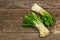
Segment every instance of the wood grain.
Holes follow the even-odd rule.
[[[1,31],[0,36],[0,40],[60,40],[60,34],[52,34],[52,33],[46,37],[44,38],[40,38],[38,33],[2,33]]]
[[[30,9],[0,9],[0,22],[1,26],[0,24],[1,28],[1,31],[6,32],[37,32],[37,29],[33,28],[26,28],[21,26],[21,25],[23,22],[23,17],[28,14],[32,12],[31,11]],[[60,18],[59,19],[60,15],[59,13],[60,13],[59,11],[55,11],[58,10],[58,9],[54,10],[56,9],[45,9],[49,12],[50,12],[51,15],[55,18],[57,19],[55,20],[59,20]],[[27,13],[27,11],[28,11],[28,12]],[[59,10],[60,10],[60,9],[59,9]]]
[[[53,27],[58,26],[60,28],[59,25],[60,27],[60,0],[0,0],[0,40],[60,40],[59,36],[60,38],[60,34],[56,34],[50,33],[47,37],[43,38],[40,38],[39,35],[38,30],[35,28],[26,28],[21,26],[21,25],[23,22],[23,17],[28,14],[31,13],[31,6],[35,3],[39,5],[48,11],[56,20],[56,24],[54,25],[53,26]],[[53,29],[53,28],[52,27],[52,29]],[[60,29],[59,29],[59,30],[60,30]]]
[[[0,8],[3,9],[3,8],[6,9],[20,9],[18,8],[22,9],[26,9],[27,8],[28,9],[35,3],[43,7],[44,8],[60,8],[60,1],[58,0],[57,1],[55,0],[56,1],[48,0],[41,0],[35,1],[37,0],[30,0],[32,1],[26,0],[27,1],[21,0],[22,1],[18,0],[3,0],[5,1],[1,0],[0,3]]]
[[[22,20],[24,16],[32,12],[31,11],[30,9],[0,9],[0,20]],[[57,9],[47,8],[44,10],[46,10],[52,15],[55,17],[60,17],[60,9]]]
[[[39,38],[38,33],[0,33],[0,40],[39,40]],[[31,38],[31,36],[32,36],[32,37]]]

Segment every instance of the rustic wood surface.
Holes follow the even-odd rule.
[[[0,0],[0,40],[60,40],[60,34],[54,34],[52,33],[48,35],[48,36],[44,38],[40,38],[39,35],[39,34],[36,28],[26,28],[21,26],[21,25],[23,21],[23,17],[32,11],[30,9],[33,4],[36,3],[45,9],[49,12],[50,12],[52,16],[56,19],[56,25],[53,25],[53,27],[58,26],[59,27],[60,26],[60,0]],[[58,25],[58,24],[59,24],[59,25]]]

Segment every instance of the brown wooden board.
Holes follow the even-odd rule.
[[[26,28],[21,26],[21,25],[23,22],[23,17],[28,14],[32,12],[31,11],[30,9],[0,9],[0,21],[1,31],[8,32],[37,32],[37,29],[33,28]],[[60,9],[46,9],[52,16],[58,20],[60,20],[60,13],[59,15],[60,12],[55,10],[60,10]],[[2,31],[2,29],[3,29],[3,30]]]
[[[60,40],[60,34],[52,34],[52,32],[49,36],[42,38],[40,38],[38,33],[9,33],[1,32],[0,35],[0,40]]]
[[[3,9],[3,8],[6,9],[20,9],[18,8],[23,9],[24,9],[28,8],[29,10],[30,6],[31,6],[35,3],[36,3],[44,8],[60,8],[60,1],[59,0],[55,1],[57,0],[24,0],[26,1],[22,0],[0,0],[0,8]]]
[[[28,14],[32,12],[31,10],[31,6],[35,3],[39,5],[48,11],[56,20],[55,26],[54,24],[51,29],[52,29],[53,31],[54,27],[58,27],[58,30],[60,30],[60,0],[0,0],[0,40],[60,40],[60,34],[58,34],[50,33],[47,37],[43,38],[40,38],[39,35],[38,30],[35,28],[30,28],[22,27],[21,25],[23,22],[23,17]]]

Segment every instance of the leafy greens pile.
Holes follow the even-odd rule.
[[[54,24],[55,20],[48,12],[36,4],[35,4],[32,6],[32,9],[33,11],[36,11],[29,14],[28,15],[24,16],[24,23],[23,26],[28,26],[28,27],[30,26],[30,27],[32,26],[32,27],[36,27],[39,30],[39,33],[40,33],[40,37],[44,37],[47,36],[49,34],[49,30],[46,28],[46,26],[48,27]],[[41,17],[37,15],[37,16],[35,12],[39,13],[41,16]],[[45,26],[45,25],[47,25]],[[45,25],[44,24],[45,24]]]

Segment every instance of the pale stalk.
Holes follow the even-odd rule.
[[[42,14],[40,15],[44,15],[43,12],[47,12],[46,13],[48,12],[43,9],[43,8],[36,4],[34,4],[31,9],[36,12]]]
[[[49,30],[45,27],[43,23],[37,22],[33,22],[35,23],[35,27],[39,30],[40,37],[44,37],[48,35],[49,34]]]

